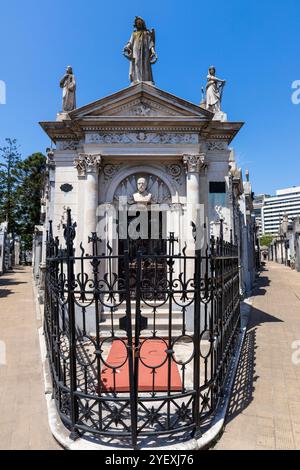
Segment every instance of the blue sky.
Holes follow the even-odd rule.
[[[217,67],[217,75],[228,80],[224,92],[223,107],[231,121],[245,121],[245,125],[233,143],[239,163],[243,169],[249,168],[254,192],[274,193],[277,188],[300,184],[300,105],[293,105],[291,99],[293,80],[300,80],[299,27],[300,21],[300,0],[215,0],[211,2],[200,0],[153,0],[149,1],[55,0],[10,0],[1,4],[0,53],[0,80],[5,81],[7,89],[7,104],[0,106],[0,143],[6,137],[18,138],[23,158],[35,151],[44,151],[50,142],[38,124],[39,120],[54,120],[61,103],[61,91],[58,84],[67,64],[73,65],[77,81],[77,104],[80,106],[128,86],[128,62],[122,55],[122,48],[130,36],[134,15],[143,16],[149,28],[154,27],[156,31],[156,48],[160,59],[153,68],[155,82],[158,87],[198,104],[209,64]]]

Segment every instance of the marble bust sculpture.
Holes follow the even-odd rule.
[[[135,203],[140,203],[147,204],[151,202],[152,194],[147,191],[147,181],[145,177],[139,177],[137,181],[137,192],[133,194],[133,198]]]

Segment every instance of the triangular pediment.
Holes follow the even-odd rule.
[[[139,83],[82,107],[76,109],[69,114],[71,119],[91,119],[107,117],[141,118],[162,117],[160,118],[185,117],[193,117],[197,119],[210,120],[213,114],[199,106],[177,97],[146,83]]]

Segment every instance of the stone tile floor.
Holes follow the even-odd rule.
[[[23,449],[27,450],[62,449],[53,438],[48,425],[47,413],[38,336],[38,329],[40,325],[36,318],[35,306],[33,296],[31,267],[19,267],[13,272],[6,273],[0,277],[0,338],[2,349],[4,344],[6,352],[6,364],[0,364],[0,449],[12,450]],[[1,363],[3,358],[1,354]]]
[[[231,402],[225,432],[214,448],[218,450],[226,449],[300,449],[300,274],[282,265],[270,262],[266,264],[264,271],[260,275],[254,294],[253,308],[251,312],[246,338]],[[292,346],[294,341],[299,341],[298,352]],[[298,364],[292,361],[293,352],[297,360]]]

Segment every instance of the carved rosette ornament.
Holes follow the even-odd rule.
[[[183,183],[182,182],[181,180],[182,170],[182,165],[178,164],[170,164],[166,166],[166,169],[168,173],[172,178],[174,180],[179,184]]]
[[[117,173],[121,166],[121,164],[114,164],[108,163],[104,165],[103,169],[104,179],[107,181],[113,178],[113,176]]]
[[[99,169],[100,168],[102,159],[100,154],[94,154],[80,153],[77,158],[74,159],[74,164],[78,172],[79,177],[80,176],[84,176],[88,173],[98,173]]]
[[[203,153],[199,154],[187,154],[183,155],[183,159],[182,160],[185,167],[187,173],[198,173],[207,167],[207,164],[205,160],[205,155],[206,154]]]

